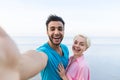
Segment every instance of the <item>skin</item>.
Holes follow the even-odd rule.
[[[20,52],[18,48],[15,43],[7,33],[0,27],[0,79],[3,80],[10,80],[8,79],[15,80],[26,80],[34,76],[35,75],[46,66],[47,62],[47,57],[44,53],[40,53],[42,54],[35,52],[37,51],[31,50],[24,53],[26,54],[22,55]]]
[[[2,80],[6,80],[10,79],[15,80],[19,80],[20,79],[18,67],[18,62],[19,62],[18,58],[20,58],[20,54],[18,54],[19,52],[19,50],[17,49],[15,44],[8,35],[4,32],[2,28],[0,26],[0,79]]]
[[[85,38],[81,36],[76,36],[73,43],[72,48],[73,54],[74,52],[72,60],[70,64],[77,58],[83,55],[84,51],[86,51],[87,47],[87,42]],[[58,69],[58,73],[62,79],[63,80],[69,80],[66,75],[66,72],[63,65],[61,64],[59,64]]]
[[[0,79],[3,80],[26,80],[34,76],[40,72],[40,71],[46,67],[47,62],[48,58],[46,54],[45,53],[41,53],[34,51],[36,50],[31,50],[27,51],[23,54],[21,54],[17,46],[10,36],[0,27]],[[61,42],[64,36],[64,27],[62,23],[63,22],[57,21],[51,21],[48,25],[47,34],[49,38],[49,41],[48,42],[50,46],[54,49],[61,55],[62,55],[62,51],[59,45]]]
[[[50,46],[54,49],[62,56],[63,55],[62,52],[61,47],[59,45],[61,42],[64,36],[64,27],[62,23],[63,22],[57,21],[52,21],[48,24],[48,28],[47,32],[49,39],[48,43],[49,43]]]

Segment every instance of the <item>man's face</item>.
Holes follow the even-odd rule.
[[[63,22],[57,21],[51,21],[48,25],[47,33],[49,38],[49,43],[53,45],[59,45],[61,42],[64,36],[64,27],[62,23]]]

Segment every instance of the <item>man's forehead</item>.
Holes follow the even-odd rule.
[[[51,21],[48,25],[48,26],[53,25],[62,25],[63,27],[63,23],[60,21]]]

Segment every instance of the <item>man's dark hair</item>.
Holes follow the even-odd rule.
[[[63,24],[64,27],[65,23],[61,17],[54,15],[50,15],[47,20],[46,23],[46,27],[48,27],[49,22],[54,21],[61,21]]]

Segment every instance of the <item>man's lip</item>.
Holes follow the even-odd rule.
[[[59,38],[53,38],[56,39],[61,39]]]

